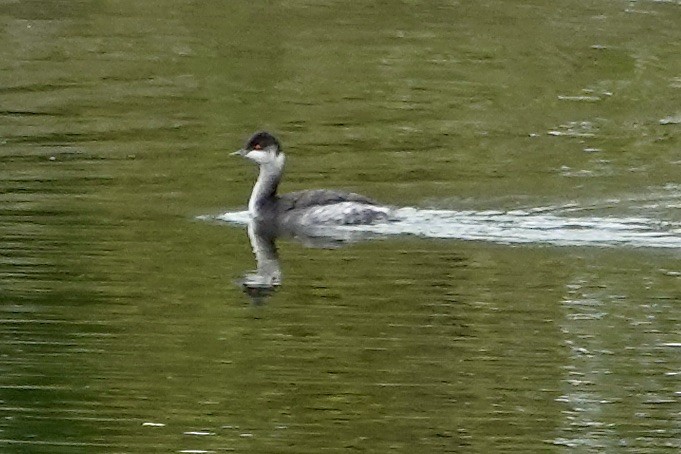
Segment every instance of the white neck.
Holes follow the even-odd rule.
[[[285,160],[284,154],[280,153],[274,160],[260,164],[260,168],[258,177],[251,194],[248,205],[248,209],[251,217],[258,218],[261,213],[263,205],[269,201],[274,199],[278,185],[282,177]]]

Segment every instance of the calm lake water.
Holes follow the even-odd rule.
[[[435,452],[679,452],[681,441],[681,6],[678,1],[395,1],[354,3],[327,1],[234,2],[26,1],[0,2],[0,451],[33,453],[152,452],[204,453]],[[256,169],[229,154],[259,128],[278,134],[289,157],[283,191],[322,187],[348,189],[406,209],[402,224],[343,234],[356,241],[318,243],[277,238],[278,256],[265,262],[281,275],[277,288],[245,287],[258,266],[242,217]]]

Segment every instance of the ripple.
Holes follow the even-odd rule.
[[[411,235],[425,238],[485,241],[504,244],[546,244],[564,246],[623,246],[653,248],[681,248],[681,223],[636,216],[620,217],[568,216],[537,209],[506,211],[482,211],[430,210],[408,207],[395,210],[394,221],[387,223],[367,225],[326,227],[315,230],[315,235],[350,241],[368,236]],[[213,219],[239,225],[246,225],[250,219],[247,211],[225,212],[217,216],[201,216],[205,220]]]
[[[663,222],[642,217],[568,217],[550,213],[535,213],[524,210],[505,212],[483,211],[422,210],[411,208],[398,209],[399,220],[389,224],[344,228],[354,229],[360,228],[383,234],[410,234],[430,238],[477,240],[508,244],[519,243],[541,243],[570,246],[608,246],[625,245],[641,247],[681,248],[680,225],[669,222]]]

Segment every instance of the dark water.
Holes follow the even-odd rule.
[[[1,452],[547,452],[677,452],[681,445],[681,129],[681,7],[677,1],[583,1],[383,2],[352,5],[345,2],[135,2],[22,1],[0,3],[0,448]],[[408,230],[372,232],[378,237],[329,250],[282,238],[277,242],[282,285],[256,305],[238,283],[256,264],[245,228],[196,218],[243,210],[255,170],[228,155],[253,131],[263,127],[280,134],[289,157],[285,190],[332,186],[360,192],[392,204],[448,216],[411,218]]]

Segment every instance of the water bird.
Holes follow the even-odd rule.
[[[360,225],[388,221],[393,208],[381,205],[369,198],[355,193],[324,189],[306,190],[278,195],[277,190],[283,175],[286,158],[279,141],[270,133],[262,131],[252,135],[243,148],[231,154],[241,156],[259,165],[259,173],[248,202],[248,210],[251,218],[259,222],[271,223],[280,227],[309,227],[329,225]]]

